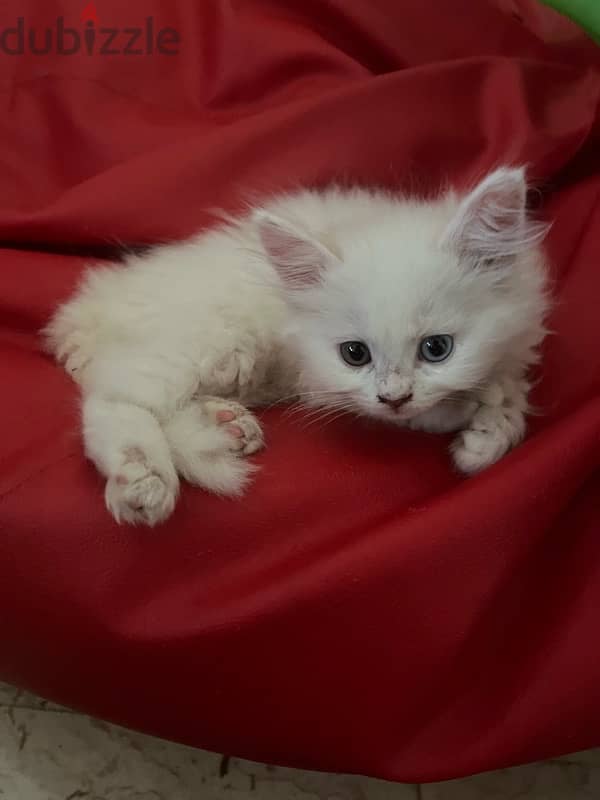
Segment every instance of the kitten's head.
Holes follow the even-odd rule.
[[[407,420],[460,392],[469,392],[481,385],[502,360],[523,357],[541,339],[545,304],[543,270],[537,247],[547,228],[526,218],[526,184],[523,170],[503,168],[492,173],[462,199],[451,193],[434,202],[420,203],[363,193],[312,196],[312,202],[321,209],[322,222],[316,234],[288,219],[257,211],[257,221],[262,244],[286,291],[291,311],[290,335],[300,360],[302,390],[308,403],[349,408],[364,414],[392,421]]]

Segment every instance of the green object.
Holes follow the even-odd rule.
[[[583,28],[599,45],[600,43],[600,0],[542,0],[542,2],[568,17]]]

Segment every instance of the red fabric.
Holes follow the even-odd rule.
[[[5,678],[96,715],[198,746],[262,760],[411,781],[443,778],[600,745],[600,473],[600,360],[596,317],[600,279],[600,141],[598,117],[600,51],[554,12],[517,0],[210,0],[195,4],[179,0],[101,0],[97,9],[100,25],[129,27],[154,14],[155,26],[176,28],[183,40],[178,56],[0,56],[1,261],[0,272],[0,673]],[[172,521],[155,532],[117,528],[103,507],[102,482],[83,457],[78,434],[76,389],[37,349],[36,331],[75,284],[86,254],[118,241],[140,243],[182,236],[205,224],[209,207],[235,208],[242,193],[341,179],[421,191],[447,180],[460,184],[505,161],[529,163],[543,190],[543,214],[556,220],[548,244],[558,299],[535,400],[541,410],[527,442],[490,471],[466,481],[451,472],[445,439],[347,423],[305,429],[273,411],[263,414],[269,442],[256,483],[243,502],[224,501],[187,488]],[[85,3],[4,2],[2,25],[22,15],[30,26],[52,23],[60,11],[76,27]]]

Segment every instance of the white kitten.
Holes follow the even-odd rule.
[[[302,191],[276,200],[246,216],[182,244],[160,247],[143,257],[129,257],[124,265],[91,269],[75,297],[61,308],[45,332],[52,351],[82,387],[85,451],[107,479],[106,503],[117,520],[154,525],[170,516],[176,501],[180,477],[214,492],[235,496],[244,489],[253,467],[242,458],[263,446],[262,431],[248,407],[298,395],[308,404],[342,409],[431,432],[459,431],[451,449],[459,469],[470,474],[493,463],[524,437],[528,387],[526,372],[544,335],[543,318],[546,310],[545,269],[539,246],[547,228],[526,218],[526,181],[522,169],[500,168],[462,198],[450,192],[430,203],[362,190]]]

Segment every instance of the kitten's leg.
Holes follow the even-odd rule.
[[[263,443],[260,427],[246,410],[237,404],[209,399],[191,402],[198,387],[197,363],[192,361],[182,348],[128,349],[120,347],[104,353],[90,362],[83,374],[85,439],[89,456],[107,478],[106,497],[107,505],[117,520],[154,525],[170,516],[176,501],[178,484],[177,473],[166,434],[173,439],[173,451],[177,459],[179,471],[194,483],[221,494],[240,494],[253,469],[238,458],[239,452],[250,454]],[[199,377],[213,383],[245,380],[242,360],[235,351],[230,359],[206,360],[206,372]],[[236,427],[222,430],[216,425],[216,411],[229,412]],[[193,411],[181,412],[191,404],[196,410],[196,419],[191,419]],[[238,387],[228,385],[230,392]],[[212,409],[216,401],[220,409]]]
[[[506,375],[495,379],[478,396],[479,406],[473,415],[468,426],[457,436],[452,445],[452,451],[455,463],[461,471],[470,474],[477,472],[495,463],[523,439],[526,427],[525,416],[528,409],[527,397],[531,384],[525,379]]]
[[[456,399],[458,400],[441,402],[429,410],[411,419],[407,426],[411,429],[433,433],[449,433],[464,429],[472,418],[478,406],[477,401],[464,399]]]
[[[173,511],[178,494],[179,482],[170,454],[167,441],[157,419],[147,410],[127,403],[105,399],[101,396],[92,394],[83,399],[83,423],[86,454],[107,479],[105,493],[106,505],[117,521],[153,526],[167,519]]]
[[[84,396],[83,412],[84,438],[87,454],[107,480],[105,495],[107,506],[117,521],[154,526],[170,516],[176,503],[179,481],[161,425],[184,403],[192,396],[197,385],[194,367],[180,348],[112,346],[92,358],[79,376]]]
[[[242,456],[252,455],[264,446],[264,440],[261,428],[256,418],[243,406],[235,402],[213,397],[201,397],[192,401],[166,424],[165,431],[177,471],[189,482],[221,495],[237,496],[242,493],[256,468],[243,460]]]

